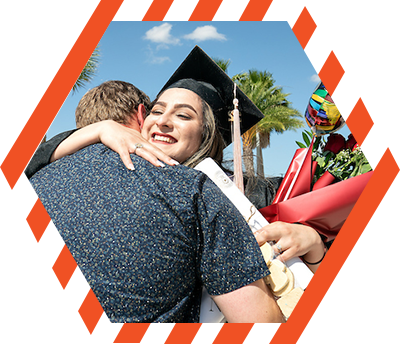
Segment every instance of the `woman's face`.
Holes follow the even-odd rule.
[[[150,113],[146,118],[142,130],[142,136],[172,158],[180,162],[183,162],[193,155],[199,149],[202,140],[203,126],[203,113],[201,98],[193,92],[185,89],[176,88],[172,88],[165,91],[160,97],[153,107]]]

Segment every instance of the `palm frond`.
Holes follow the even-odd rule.
[[[100,51],[98,46],[97,46],[91,55],[91,56],[82,71],[80,75],[76,81],[72,89],[73,92],[78,91],[76,90],[80,88],[85,86],[84,85],[90,82],[96,74],[98,63],[99,65],[100,55]]]
[[[242,135],[243,148],[249,149],[253,149],[258,145],[262,148],[268,147],[270,143],[270,136],[272,132],[282,133],[288,130],[295,130],[304,127],[304,122],[299,111],[293,108],[291,103],[288,99],[290,93],[284,93],[282,87],[276,85],[271,73],[252,69],[247,72],[236,74],[232,79],[239,87],[263,113],[264,117],[259,123]],[[258,134],[258,141],[256,138]],[[250,160],[247,164],[249,166]]]
[[[213,60],[226,74],[228,69],[228,68],[231,62],[232,61],[228,60],[217,58],[213,58]]]

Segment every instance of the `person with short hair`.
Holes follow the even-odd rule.
[[[149,97],[135,86],[127,82],[116,80],[111,80],[103,83],[98,86],[93,88],[86,92],[79,102],[75,112],[76,128],[81,128],[91,124],[105,120],[112,120],[118,123],[130,126],[133,120],[131,115],[137,111],[141,103],[146,113],[150,112],[151,104]]]

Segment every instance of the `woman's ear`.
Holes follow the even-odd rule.
[[[137,114],[138,124],[139,122],[140,129],[142,129],[144,123],[144,119],[146,116],[146,110],[143,104],[139,104]]]

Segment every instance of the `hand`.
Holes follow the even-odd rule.
[[[299,224],[293,224],[277,221],[266,226],[254,233],[258,243],[261,247],[266,242],[274,241],[276,244],[272,245],[272,247],[277,254],[279,254],[278,259],[284,262],[289,260],[294,257],[305,256],[305,259],[310,262],[316,262],[324,255],[324,245],[318,233],[311,227]],[[281,248],[281,252],[279,252],[279,247]]]
[[[141,134],[136,130],[131,129],[111,120],[99,122],[101,126],[98,137],[100,142],[107,146],[119,154],[125,166],[129,169],[134,169],[131,159],[129,154],[134,153],[156,166],[164,166],[163,161],[169,165],[178,165],[179,163],[171,158],[156,147],[143,138]],[[134,147],[138,142],[144,146],[140,148]]]

